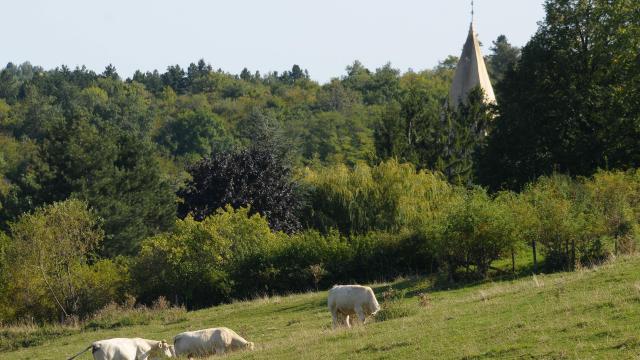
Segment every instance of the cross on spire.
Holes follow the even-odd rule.
[[[474,19],[474,0],[471,0],[471,7],[472,23]]]

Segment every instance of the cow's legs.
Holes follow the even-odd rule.
[[[338,320],[338,316],[337,311],[333,310],[332,311],[333,329],[336,329],[339,324]]]
[[[347,328],[351,328],[350,319],[349,315],[345,315],[345,323],[347,327]]]
[[[355,308],[356,313],[361,323],[364,324],[366,318],[363,311],[362,307],[359,306]]]
[[[216,355],[223,355],[225,352],[225,347],[223,346],[219,347],[215,347],[215,351]]]

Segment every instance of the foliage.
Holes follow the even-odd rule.
[[[432,169],[436,168],[445,144],[446,132],[442,125],[441,119],[443,106],[453,74],[451,70],[435,70],[418,73],[408,73],[401,79],[400,86],[401,90],[396,101],[387,103],[375,128],[375,137],[377,154],[381,159],[396,158],[404,162],[411,162],[421,169],[428,168]]]
[[[362,160],[372,161],[375,157],[375,151],[371,131],[362,119],[366,114],[359,115],[354,110],[350,115],[337,112],[324,112],[310,118],[307,124],[307,132],[301,136],[302,146],[302,156],[307,159],[318,160],[322,162],[334,164],[343,163],[353,165]]]
[[[70,200],[38,209],[32,214],[26,214],[10,226],[11,240],[5,257],[7,276],[13,280],[7,284],[8,288],[5,294],[11,296],[10,305],[16,319],[30,314],[39,319],[67,318],[73,316],[85,316],[120,295],[125,280],[119,269],[109,260],[102,260],[92,264],[92,257],[103,238],[103,233],[94,215],[87,208],[86,204],[77,200]]]
[[[220,210],[199,222],[190,217],[176,221],[175,231],[169,233],[157,235],[145,241],[132,269],[132,275],[136,282],[141,299],[148,301],[162,296],[189,307],[200,307],[228,301],[234,293],[235,287],[241,288],[242,283],[235,283],[242,270],[239,266],[252,256],[258,254],[275,245],[279,235],[272,233],[265,219],[259,215],[250,216],[250,211],[247,207],[236,210],[228,206],[225,210]]]
[[[227,134],[221,119],[216,115],[210,112],[202,110],[188,110],[181,113],[175,118],[169,119],[159,131],[156,140],[160,145],[165,147],[173,156],[199,157],[208,155],[213,150],[218,150],[226,148],[230,145],[230,139]]]
[[[547,13],[536,34],[522,50],[522,56],[515,67],[498,86],[500,114],[489,142],[489,148],[480,173],[481,182],[495,189],[505,188],[517,189],[541,176],[557,172],[589,176],[599,169],[626,169],[639,166],[640,162],[638,105],[640,101],[639,93],[635,89],[640,78],[640,66],[637,50],[640,46],[640,18],[635,0],[625,0],[613,2],[581,0],[547,0],[545,6]]]
[[[485,145],[485,137],[490,130],[493,116],[492,107],[484,103],[484,96],[481,89],[477,88],[469,93],[467,101],[455,107],[445,105],[451,74],[450,70],[441,69],[431,72],[425,72],[421,74],[407,74],[402,80],[402,91],[397,102],[389,103],[380,116],[380,120],[376,125],[374,132],[378,157],[382,159],[395,158],[415,164],[419,169],[433,169],[444,173],[451,183],[471,185],[477,171],[476,158]]]
[[[310,226],[326,232],[332,228],[338,228],[343,234],[356,233],[364,233],[376,230],[387,230],[396,231],[410,224],[418,218],[432,215],[451,192],[451,186],[437,173],[418,171],[410,164],[401,164],[394,160],[390,160],[373,167],[360,163],[352,169],[340,164],[316,171],[311,169],[306,169],[302,182],[310,189],[309,200],[310,204],[306,216],[306,223]]]
[[[459,266],[469,268],[472,264],[479,275],[486,277],[492,263],[510,252],[517,240],[515,228],[517,225],[513,220],[510,209],[504,206],[502,202],[495,201],[483,189],[471,189],[455,197],[448,203],[436,222],[426,224],[426,236],[431,239],[436,258],[440,264],[445,265],[452,279]]]
[[[491,51],[491,55],[488,56],[487,63],[487,68],[491,79],[494,84],[500,83],[504,78],[508,72],[513,71],[521,55],[521,49],[510,44],[506,36],[501,34],[492,44]],[[500,102],[500,98],[498,98],[498,102]]]
[[[468,93],[467,102],[459,104],[457,110],[445,109],[443,119],[445,139],[443,153],[438,160],[438,168],[446,175],[450,182],[460,185],[470,186],[476,182],[475,176],[478,172],[479,165],[478,160],[485,148],[487,135],[493,127],[493,108],[491,104],[486,104],[483,90],[478,87]]]
[[[234,208],[250,206],[251,212],[263,215],[274,230],[290,233],[300,229],[297,213],[300,207],[296,184],[291,178],[290,170],[273,147],[258,147],[254,146],[244,150],[217,152],[188,168],[192,178],[178,194],[183,200],[179,207],[179,212],[182,217],[191,214],[195,220],[201,221],[207,216],[228,205]]]
[[[64,200],[70,196],[75,196],[87,201],[105,221],[104,228],[108,235],[103,244],[104,253],[113,256],[120,254],[135,254],[140,241],[145,237],[169,228],[175,216],[175,197],[168,183],[160,176],[150,144],[122,131],[106,129],[102,130],[89,124],[81,122],[75,125],[55,129],[42,147],[41,152],[45,162],[38,167],[39,187],[33,196],[38,204]]]
[[[637,211],[638,183],[634,172],[627,173],[617,172],[599,172],[590,179],[574,181],[565,176],[557,175],[542,178],[538,181],[528,186],[520,196],[524,205],[531,212],[520,218],[527,230],[523,233],[533,247],[534,242],[540,243],[545,256],[546,267],[551,270],[560,269],[573,269],[577,266],[588,266],[599,263],[614,254],[634,253],[639,240]]]

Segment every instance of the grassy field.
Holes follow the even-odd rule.
[[[171,321],[157,322],[142,326],[127,326],[116,329],[83,331],[58,336],[39,345],[0,354],[0,359],[62,359],[81,350],[94,340],[115,337],[141,337],[170,340],[174,334],[184,331],[217,326],[230,327],[257,345],[257,351],[231,354],[226,358],[267,359],[460,359],[518,358],[577,359],[627,359],[640,357],[640,258],[630,256],[593,269],[549,275],[528,276],[515,280],[478,284],[450,290],[434,290],[430,279],[401,279],[391,284],[373,285],[380,301],[383,293],[391,285],[405,296],[392,304],[391,313],[406,316],[335,331],[331,329],[331,318],[326,306],[326,292],[260,299],[248,302],[241,302],[188,313]],[[78,359],[92,359],[89,352]],[[421,303],[419,293],[427,293]]]

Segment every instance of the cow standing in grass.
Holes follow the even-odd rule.
[[[211,354],[215,352],[216,355],[221,355],[228,351],[243,350],[254,350],[254,343],[247,341],[232,330],[225,327],[220,327],[180,333],[174,337],[174,342],[175,352],[177,356],[187,355],[190,359],[194,356],[202,356]]]
[[[347,327],[351,327],[349,320],[349,316],[357,315],[360,321],[364,323],[367,316],[374,315],[381,309],[373,291],[370,287],[355,285],[336,285],[329,291],[328,300],[328,306],[333,318],[333,325],[334,329],[340,324],[339,317],[343,318]]]
[[[175,357],[175,352],[172,346],[165,341],[158,341],[139,338],[115,338],[111,339],[96,341],[79,353],[67,359],[72,360],[92,348],[94,360],[157,360]]]

